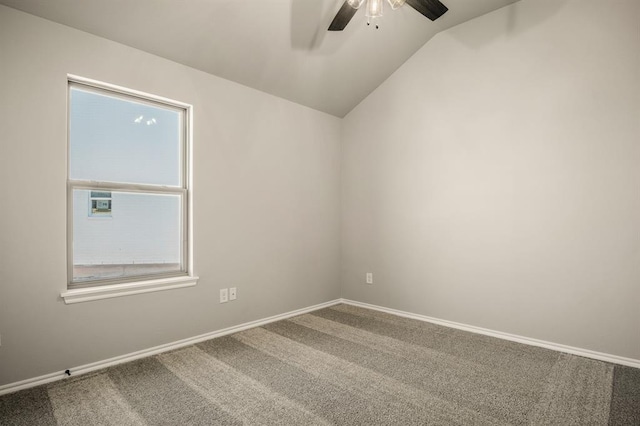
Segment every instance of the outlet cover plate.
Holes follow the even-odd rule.
[[[226,288],[222,289],[220,289],[220,303],[224,303],[228,302],[228,289]]]

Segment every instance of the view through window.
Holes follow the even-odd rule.
[[[69,285],[73,287],[187,274],[186,229],[188,187],[186,183],[186,109],[181,107],[123,91],[69,81],[69,217],[71,240],[69,251]]]

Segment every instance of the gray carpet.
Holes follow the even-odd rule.
[[[492,338],[347,305],[338,305],[329,308],[100,371],[0,397],[0,425],[333,425],[640,425],[640,370]]]

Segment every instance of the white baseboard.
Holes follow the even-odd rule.
[[[71,373],[75,376],[176,349],[245,330],[342,303],[370,309],[466,331],[553,350],[631,367],[640,368],[640,360],[593,351],[516,335],[422,315],[346,299],[338,299],[331,301],[250,322],[162,345],[88,364],[69,369]],[[6,394],[48,383],[64,379],[66,375],[64,371],[60,371],[21,381],[0,386],[0,395]]]
[[[422,315],[346,299],[340,299],[341,303],[357,306],[388,313],[403,317],[414,319],[470,332],[494,337],[502,339],[576,355],[612,363],[631,367],[640,368],[640,360],[588,350],[536,339],[488,329]]]
[[[340,299],[335,300],[292,311],[262,319],[249,322],[193,337],[158,346],[88,364],[76,367],[70,369],[71,374],[75,376],[131,361],[165,352],[245,330],[306,313],[342,303]],[[64,371],[60,371],[21,381],[0,386],[0,396],[6,394],[52,382],[64,379],[67,376]]]

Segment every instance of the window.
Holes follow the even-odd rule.
[[[94,217],[111,217],[112,202],[111,197],[111,192],[101,191],[90,191],[90,197],[89,216]]]
[[[122,284],[141,292],[140,285],[152,284],[172,285],[191,275],[190,265],[189,190],[189,106],[150,95],[79,78],[69,77],[68,106],[68,289],[108,288]],[[110,218],[106,222],[95,218]]]

